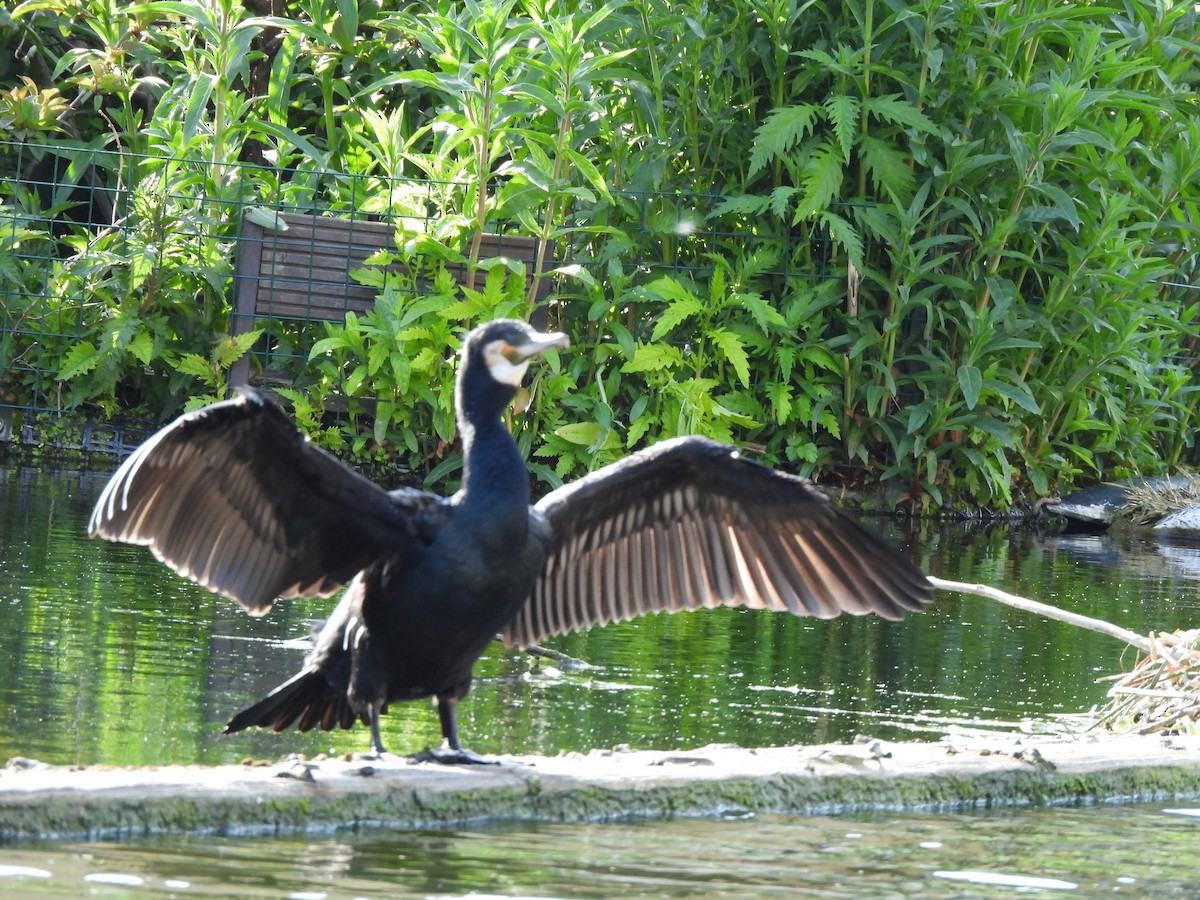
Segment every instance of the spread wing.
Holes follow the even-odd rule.
[[[180,574],[234,600],[255,616],[265,614],[276,598],[332,594],[369,563],[387,554],[400,555],[417,545],[424,520],[441,501],[433,495],[413,490],[387,492],[307,441],[278,406],[253,390],[244,390],[238,397],[183,415],[152,436],[119,467],[101,493],[89,523],[89,535],[148,546],[156,557]]]
[[[534,508],[535,526],[545,530],[546,562],[531,597],[502,635],[506,642],[525,646],[551,636],[655,612],[738,605],[827,618],[846,613],[871,613],[897,620],[907,611],[920,611],[931,599],[931,585],[918,569],[882,539],[825,498],[808,480],[780,473],[737,455],[734,449],[703,438],[686,437],[660,443],[548,494]]]

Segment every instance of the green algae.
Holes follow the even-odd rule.
[[[531,765],[467,771],[418,766],[369,770],[329,760],[305,770],[303,776],[256,767],[220,767],[112,772],[44,767],[32,772],[6,770],[0,778],[0,838],[138,836],[164,833],[273,834],[378,827],[449,827],[484,821],[599,822],[757,812],[832,814],[870,810],[956,810],[991,807],[1081,804],[1200,796],[1200,762],[1193,748],[1166,748],[1151,741],[1087,746],[1066,741],[1042,746],[1047,754],[985,750],[952,754],[939,745],[897,745],[896,758],[855,764],[844,754],[824,756],[814,748],[777,748],[759,751],[707,748],[705,765],[666,766],[660,754],[634,753],[573,759],[538,759]]]

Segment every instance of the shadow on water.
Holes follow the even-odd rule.
[[[799,888],[818,896],[994,896],[999,887],[958,875],[986,865],[1002,875],[1057,880],[1140,896],[1172,894],[1169,874],[1148,894],[1143,853],[1151,842],[1196,841],[1200,819],[1134,807],[1123,811],[1031,811],[1001,815],[816,818],[760,817],[749,822],[677,822],[638,826],[531,827],[267,840],[176,838],[120,844],[25,845],[0,854],[0,883],[74,896],[82,884],[106,885],[105,894],[142,888],[82,878],[126,874],[162,890],[187,881],[189,892],[255,896],[450,896],[473,892],[531,896],[681,896],[690,892],[772,896]],[[531,672],[529,658],[497,648],[477,667],[478,685],[459,711],[465,742],[482,753],[549,753],[625,744],[651,750],[719,743],[760,746],[849,740],[861,732],[886,739],[936,739],[952,727],[1053,728],[1058,715],[1082,712],[1105,699],[1097,678],[1133,664],[1118,641],[972,597],[942,594],[928,613],[897,624],[850,617],[825,623],[740,609],[657,617],[556,640],[553,646],[594,666],[584,673]],[[0,735],[0,760],[22,755],[60,764],[224,763],[296,752],[366,750],[366,730],[303,735],[256,733],[220,738],[224,720],[298,669],[309,630],[334,601],[289,602],[259,621],[166,570],[145,549],[87,540],[84,523],[109,472],[57,472],[0,467],[0,700],[8,716]],[[984,583],[1116,623],[1141,634],[1200,624],[1200,548],[1150,544],[1133,537],[1058,537],[1023,528],[951,526],[903,532],[883,526],[923,569],[947,579]],[[438,740],[436,716],[419,702],[394,706],[385,722],[385,742],[397,751],[416,749]],[[1114,837],[1136,821],[1144,833],[1129,849]],[[1178,848],[1154,857],[1165,870],[1180,865]],[[1032,848],[1043,827],[1057,836],[1038,853]],[[1083,851],[1084,835],[1093,845],[1111,840],[1112,850]],[[1003,890],[1058,891],[1037,882]]]

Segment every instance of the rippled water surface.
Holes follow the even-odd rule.
[[[717,741],[756,746],[847,740],[862,732],[889,739],[939,737],[949,725],[1004,727],[1084,710],[1105,699],[1096,677],[1121,670],[1123,646],[1113,639],[1019,612],[983,599],[943,594],[929,612],[900,623],[848,616],[828,623],[745,609],[662,615],[559,639],[552,646],[594,666],[585,673],[530,672],[530,658],[497,647],[477,668],[478,684],[459,710],[465,743],[483,753],[547,753],[626,744],[645,749],[692,747]],[[366,749],[366,732],[217,735],[227,718],[299,669],[310,630],[334,601],[283,602],[265,619],[252,619],[230,602],[174,575],[142,548],[86,539],[85,519],[109,472],[42,472],[27,468],[0,468],[0,701],[10,713],[0,736],[0,759],[20,755],[55,763],[151,764],[237,761],[249,755]],[[1193,626],[1200,621],[1200,550],[1099,539],[1054,537],[1026,530],[947,528],[897,538],[921,567],[944,578],[983,582],[1121,624],[1139,633]],[[411,752],[439,739],[435,714],[425,702],[392,706],[383,734],[390,749]]]
[[[706,819],[619,825],[498,826],[454,831],[381,831],[323,837],[246,838],[174,837],[123,843],[38,843],[0,849],[0,895],[140,897],[149,895],[271,897],[305,900],[364,897],[676,898],[680,897],[977,898],[1029,895],[1195,897],[1200,874],[1195,858],[1200,841],[1200,810],[1133,806],[1118,808],[1061,809],[966,815],[865,815],[838,817],[759,816],[734,820]]]
[[[124,844],[26,844],[0,851],[0,894],[37,891],[110,896],[175,893],[281,896],[598,896],[773,895],[797,891],[835,896],[994,896],[998,892],[1128,893],[1135,896],[1200,896],[1198,818],[1155,807],[1012,812],[992,815],[817,818],[760,817],[748,820],[364,834],[280,839],[175,838]],[[689,748],[715,742],[760,746],[846,740],[861,732],[888,739],[938,739],[949,727],[1055,728],[1060,715],[1082,712],[1106,699],[1097,678],[1132,664],[1117,641],[971,597],[942,595],[928,613],[898,624],[850,617],[825,623],[739,609],[656,617],[558,640],[553,646],[592,665],[588,672],[531,671],[528,657],[496,648],[477,668],[478,685],[460,709],[464,742],[482,753],[551,753],[625,744],[648,749]],[[54,472],[0,466],[0,704],[0,760],[20,756],[61,764],[220,763],[299,752],[364,750],[366,731],[216,736],[225,719],[298,669],[309,630],[333,601],[290,602],[260,621],[167,571],[143,549],[86,540],[85,519],[109,472]],[[1109,538],[1067,538],[1025,529],[952,527],[892,535],[921,567],[944,578],[986,583],[1120,624],[1136,632],[1200,626],[1200,549]],[[436,717],[424,703],[395,705],[385,723],[384,742],[400,753],[437,741]]]

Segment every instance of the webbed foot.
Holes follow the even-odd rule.
[[[374,748],[368,752],[361,754],[361,760],[373,762],[402,762],[405,758],[385,750],[381,748],[377,749]]]
[[[503,761],[484,756],[464,748],[452,748],[447,745],[435,748],[428,748],[423,751],[410,755],[408,759],[415,762],[430,762],[445,765],[503,765]]]

